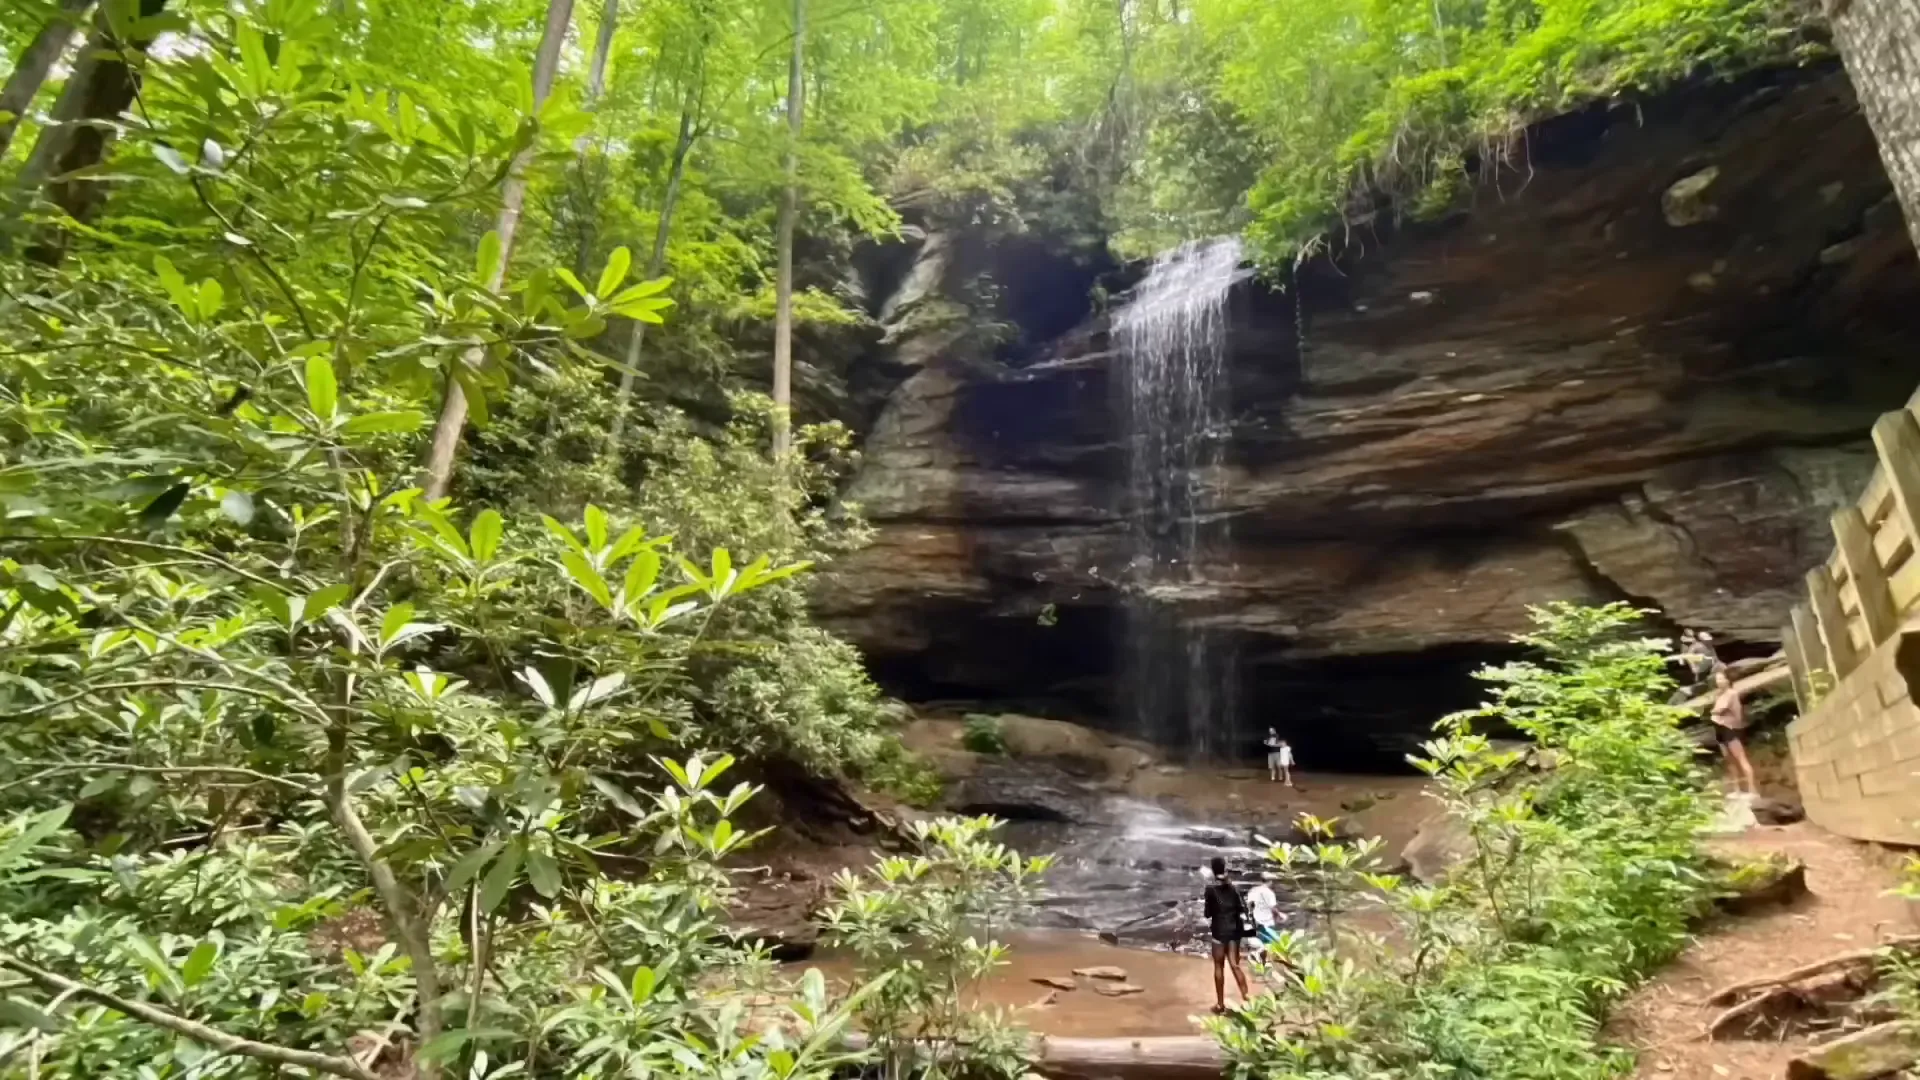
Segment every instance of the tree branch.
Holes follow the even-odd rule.
[[[24,768],[36,768],[42,770],[31,776],[0,785],[0,791],[37,779],[65,772],[90,771],[138,773],[162,775],[200,775],[245,777],[257,782],[275,784],[303,794],[316,794],[311,788],[297,781],[242,767],[210,766],[149,766],[108,762],[24,761],[13,763]]]
[[[231,1055],[246,1057],[278,1065],[303,1068],[352,1080],[383,1080],[378,1074],[349,1058],[290,1048],[248,1040],[146,1004],[129,1000],[102,989],[84,984],[38,967],[7,952],[0,951],[0,966],[23,976],[49,992],[84,998],[131,1017]]]

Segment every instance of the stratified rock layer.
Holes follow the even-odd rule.
[[[1232,296],[1232,443],[1209,489],[1232,525],[1232,555],[1163,597],[1189,620],[1241,636],[1249,682],[1315,659],[1427,652],[1502,641],[1525,625],[1525,606],[1555,599],[1633,599],[1740,641],[1773,639],[1809,565],[1829,551],[1828,513],[1862,484],[1872,460],[1864,435],[1878,413],[1902,404],[1920,379],[1920,270],[1845,78],[1834,68],[1772,72],[1566,116],[1535,126],[1463,213],[1420,227],[1355,226],[1334,259],[1308,264],[1284,292],[1249,284]],[[821,615],[865,649],[882,679],[915,694],[1097,697],[1115,663],[1117,588],[1129,558],[1119,485],[1124,463],[1104,319],[1094,316],[1024,368],[914,346],[912,334],[891,334],[904,376],[866,439],[864,466],[850,492],[879,530],[873,546],[838,565],[818,596]],[[916,277],[917,303],[934,290]]]

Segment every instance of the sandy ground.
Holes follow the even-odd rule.
[[[1035,932],[1010,935],[1008,964],[983,981],[971,997],[970,1004],[1015,1011],[1015,1021],[1038,1033],[1063,1036],[1162,1035],[1193,1034],[1201,1030],[1196,1018],[1208,1012],[1213,1002],[1210,963],[1205,959],[1169,952],[1152,952],[1107,946],[1096,939],[1068,932]],[[1055,991],[1032,980],[1045,977],[1072,979],[1074,969],[1113,965],[1126,971],[1128,984],[1140,987],[1142,992],[1119,997],[1105,997],[1094,990],[1095,979],[1079,978],[1079,989]],[[852,964],[845,958],[825,953],[791,968],[817,967],[831,980],[843,984],[852,974]],[[1239,1000],[1229,982],[1229,1001]]]
[[[1610,1037],[1641,1052],[1636,1076],[1648,1080],[1679,1079],[1774,1080],[1784,1074],[1786,1062],[1807,1046],[1807,1040],[1707,1042],[1701,1033],[1718,1010],[1704,1004],[1704,999],[1721,986],[1814,962],[1845,950],[1867,947],[1890,935],[1912,932],[1917,922],[1907,901],[1885,895],[1897,878],[1898,856],[1875,847],[1842,839],[1804,822],[1789,826],[1756,828],[1741,836],[1715,842],[1728,855],[1753,857],[1775,850],[1806,862],[1810,895],[1788,907],[1762,915],[1723,919],[1708,925],[1676,962],[1625,1001],[1608,1028]]]

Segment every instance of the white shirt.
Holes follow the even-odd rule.
[[[1290,745],[1282,744],[1277,750],[1281,764],[1290,767],[1294,766],[1294,754]]]
[[[1263,881],[1248,892],[1247,899],[1255,923],[1260,926],[1274,927],[1277,904],[1276,893]]]

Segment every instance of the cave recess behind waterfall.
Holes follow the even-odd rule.
[[[1660,627],[1703,626],[1740,648],[1765,650],[1802,588],[1804,570],[1832,549],[1828,520],[1873,467],[1868,428],[1920,385],[1920,272],[1866,126],[1838,67],[1815,66],[1684,85],[1666,94],[1586,109],[1530,128],[1511,166],[1482,175],[1460,211],[1430,224],[1359,223],[1283,284],[1241,281],[1226,299],[1225,394],[1231,403],[1219,458],[1199,470],[1198,504],[1232,539],[1166,597],[1180,621],[1239,649],[1244,742],[1271,722],[1291,733],[1306,759],[1389,762],[1440,713],[1479,700],[1469,670],[1506,656],[1531,603],[1626,600],[1658,609]],[[936,272],[925,246],[902,260],[957,317],[1013,323],[1015,331],[989,346],[896,323],[866,364],[888,373],[849,494],[876,527],[874,544],[834,564],[815,597],[821,619],[864,649],[877,680],[912,701],[960,700],[1124,728],[1128,655],[1121,630],[1129,557],[1126,432],[1117,414],[1112,309],[1142,273],[1076,257],[1037,258],[1029,238],[1015,245],[979,243],[967,274]],[[1020,289],[979,289],[980,273],[1005,273]]]

